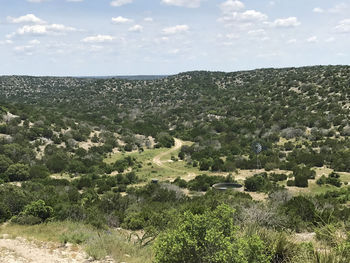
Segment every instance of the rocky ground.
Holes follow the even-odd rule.
[[[30,241],[20,237],[11,240],[8,235],[4,234],[0,239],[0,263],[73,263],[89,263],[87,262],[99,263],[116,262],[110,258],[105,258],[104,260],[96,261],[91,258],[79,247],[68,243],[64,245],[56,243],[50,242]]]

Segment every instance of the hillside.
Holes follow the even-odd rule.
[[[0,76],[0,222],[12,222],[2,228],[0,233],[8,234],[17,226],[23,226],[29,232],[50,222],[59,229],[55,241],[63,240],[82,245],[90,256],[101,260],[108,254],[117,261],[126,254],[132,254],[128,262],[197,262],[206,257],[205,262],[232,262],[222,257],[227,253],[242,254],[246,262],[345,262],[349,259],[350,179],[350,99],[350,66],[317,66],[299,68],[263,69],[230,73],[195,71],[157,79],[143,80],[13,76]],[[243,185],[240,191],[216,191],[211,185],[224,182]],[[77,223],[79,231],[71,236],[60,222],[68,225]],[[123,248],[117,254],[110,238],[117,238]],[[261,144],[263,150],[257,155],[252,148],[255,142]],[[121,228],[130,236],[120,238],[118,232]],[[84,224],[94,227],[88,234],[84,230]],[[188,232],[193,221],[197,229]],[[220,245],[214,245],[214,240],[224,240]],[[89,250],[93,239],[94,251]],[[192,260],[193,249],[198,252]],[[314,261],[319,257],[326,261]]]

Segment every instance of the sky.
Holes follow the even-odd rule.
[[[197,70],[224,71],[228,72],[261,68],[310,66],[308,65],[350,64],[350,0],[180,0],[0,0],[0,75],[99,76],[128,75],[162,75]]]

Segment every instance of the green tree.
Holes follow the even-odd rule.
[[[157,147],[158,146],[161,147],[165,147],[169,148],[173,146],[174,146],[175,142],[174,138],[172,136],[165,132],[162,132],[158,134],[156,138],[158,143]]]
[[[9,179],[11,182],[16,181],[24,181],[28,179],[29,177],[29,167],[30,166],[18,163],[16,164],[10,165],[8,169],[6,170],[5,174]]]
[[[49,176],[49,171],[47,167],[43,165],[35,165],[31,167],[29,171],[29,176],[31,179],[38,178],[45,178]]]
[[[68,164],[68,157],[66,153],[60,151],[54,154],[49,157],[46,163],[47,167],[53,172],[58,173],[66,169],[66,168]]]
[[[49,218],[53,215],[53,208],[49,206],[47,206],[43,200],[36,200],[38,201],[34,201],[24,207],[23,215],[28,216],[32,216],[40,218],[43,222],[44,221]]]
[[[13,164],[13,162],[11,160],[11,159],[4,155],[0,155],[0,174],[5,172],[11,164]]]
[[[264,263],[270,262],[270,256],[268,255],[266,246],[257,236],[247,237],[240,237],[238,234],[238,228],[234,225],[233,218],[234,210],[226,205],[220,205],[213,211],[208,211],[203,214],[196,215],[186,211],[184,215],[180,216],[175,224],[174,228],[160,235],[155,244],[155,262],[168,263],[178,263],[182,262],[193,263],[203,262],[204,263],[210,262],[217,263],[251,263],[255,262]]]

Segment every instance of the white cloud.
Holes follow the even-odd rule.
[[[219,19],[219,21],[228,22],[232,21],[241,22],[255,22],[264,21],[268,19],[268,16],[258,11],[252,10],[247,10],[243,12],[233,12],[229,14],[227,14],[223,17]]]
[[[49,1],[51,0],[27,0],[27,2],[36,3],[40,3]]]
[[[224,36],[228,39],[237,39],[240,37],[236,34],[230,33],[228,34],[227,34]]]
[[[329,10],[330,13],[332,13],[336,14],[344,12],[348,7],[348,5],[344,3],[339,3],[341,4],[338,4],[332,8],[330,9]]]
[[[258,29],[256,30],[252,30],[248,31],[247,35],[257,37],[266,36],[266,31],[263,29]]]
[[[288,17],[290,18],[280,19],[276,19],[272,24],[272,26],[277,27],[295,27],[300,25],[301,23],[298,21],[297,17]]]
[[[21,55],[23,54],[28,55],[30,55],[28,56],[33,55],[34,47],[33,45],[24,45],[20,46],[17,46],[13,48],[13,51],[16,53],[20,53]]]
[[[201,1],[204,1],[202,0],[163,0],[161,1],[163,4],[176,6],[183,7],[192,8],[196,8],[200,7]]]
[[[223,13],[227,13],[234,12],[244,9],[245,5],[241,2],[237,0],[228,0],[219,5]]]
[[[239,16],[238,16],[240,20],[247,21],[256,21],[254,20],[261,21],[265,20],[269,17],[268,16],[260,12],[253,10],[248,10],[244,12]]]
[[[83,2],[85,0],[65,0],[68,2]]]
[[[324,9],[319,7],[315,7],[312,11],[316,13],[328,13],[335,14],[346,13],[349,8],[349,5],[345,3],[340,3],[329,9]]]
[[[156,44],[160,44],[166,42],[170,41],[169,40],[169,38],[167,37],[160,37],[162,38],[158,38],[154,39],[154,41]]]
[[[143,30],[143,26],[139,25],[135,25],[131,27],[128,29],[130,32],[142,32]]]
[[[76,29],[72,27],[61,25],[63,24],[52,24],[50,25],[26,25],[20,28],[15,32],[8,35],[7,37],[10,38],[16,35],[55,35],[64,34],[68,32],[72,32],[77,30]]]
[[[338,52],[340,53],[336,53],[336,56],[344,57],[348,55],[342,52]]]
[[[37,45],[40,44],[40,41],[36,39],[29,41],[29,44],[33,45]]]
[[[119,7],[124,5],[129,4],[133,2],[133,0],[115,0],[111,2],[110,1],[110,5],[114,7]]]
[[[321,7],[317,7],[312,10],[312,11],[316,13],[324,13],[325,12],[324,9],[320,8]]]
[[[297,39],[294,38],[289,40],[288,39],[287,44],[292,44],[297,43]]]
[[[350,19],[345,19],[341,21],[340,21],[336,27],[335,28],[335,32],[340,33],[350,33]]]
[[[163,34],[170,35],[174,34],[187,32],[189,30],[189,26],[187,25],[175,25],[177,26],[169,27],[165,28],[162,30]]]
[[[314,43],[318,42],[318,40],[317,36],[313,36],[309,37],[306,41],[309,43]]]
[[[181,51],[178,49],[174,49],[169,51],[170,54],[174,54],[174,55],[179,53]]]
[[[263,58],[267,59],[276,57],[280,57],[281,55],[281,53],[279,52],[270,52],[268,53],[262,53],[257,55],[258,58]]]
[[[153,22],[153,18],[151,17],[147,17],[143,19],[145,20],[143,21],[148,22]]]
[[[13,43],[13,41],[9,39],[2,41],[0,41],[0,45],[11,44]]]
[[[37,17],[33,14],[28,14],[26,15],[15,18],[15,17],[8,16],[7,19],[7,21],[10,23],[29,23],[40,24],[44,24],[45,22],[45,21]]]
[[[104,46],[98,45],[92,45],[88,47],[87,50],[91,52],[97,52],[102,51],[106,48]]]
[[[113,23],[117,24],[121,24],[133,22],[133,21],[134,20],[130,19],[120,16],[116,17],[114,17],[111,19]]]
[[[334,37],[330,37],[326,39],[325,42],[330,43],[335,41],[335,38]]]
[[[92,36],[84,38],[82,41],[82,42],[89,43],[99,43],[110,42],[114,40],[116,38],[110,35],[95,35],[97,36]]]

